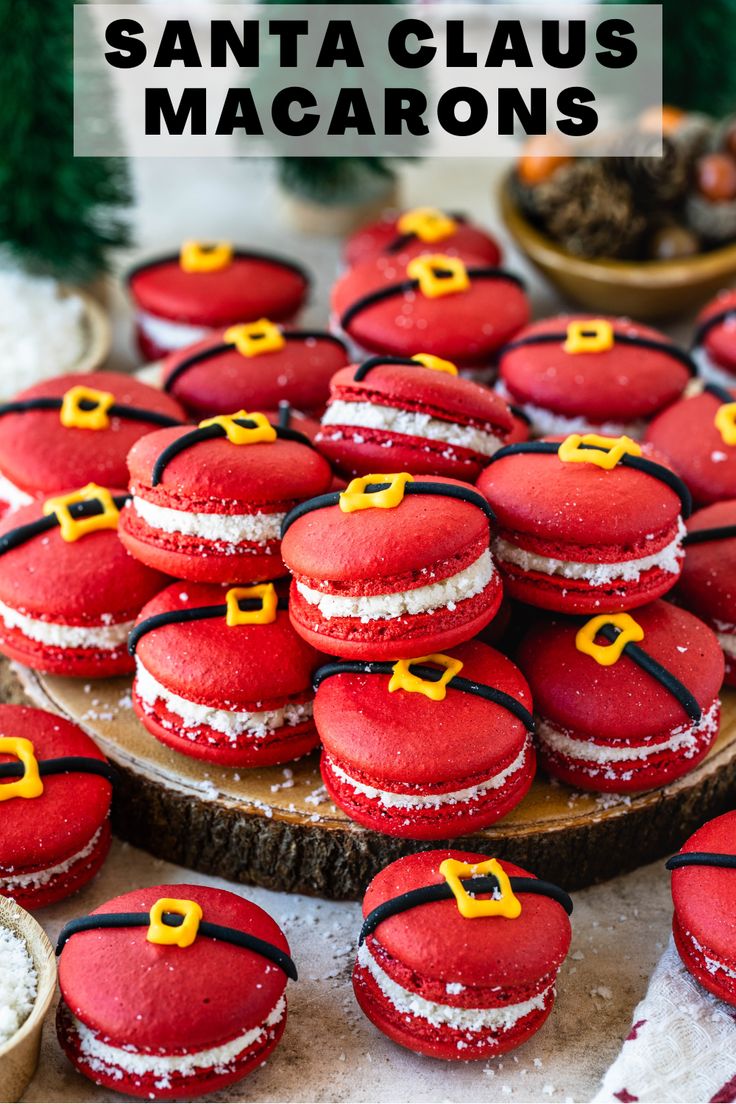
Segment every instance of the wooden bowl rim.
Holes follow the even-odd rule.
[[[77,297],[82,301],[84,309],[83,323],[86,331],[86,347],[78,359],[66,369],[65,373],[81,373],[92,372],[101,366],[109,355],[112,341],[112,328],[107,312],[96,298],[89,291],[77,286],[61,284],[58,289],[63,297]]]
[[[24,936],[27,949],[33,960],[37,975],[37,995],[32,1009],[28,1017],[13,1036],[4,1044],[0,1046],[0,1060],[8,1056],[26,1037],[42,1027],[55,993],[57,974],[57,967],[54,949],[45,931],[34,917],[12,899],[0,895],[0,926],[7,926],[4,921],[12,921],[11,930],[17,930]]]

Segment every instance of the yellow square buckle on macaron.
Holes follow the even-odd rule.
[[[203,913],[201,907],[196,901],[187,899],[161,898],[154,903],[150,910],[149,917],[150,922],[146,937],[147,941],[159,945],[174,945],[185,948],[191,945],[196,939]],[[164,913],[172,913],[183,917],[181,925],[172,925],[164,921]]]
[[[277,351],[285,346],[286,342],[283,334],[277,325],[265,318],[255,322],[233,325],[226,330],[223,336],[224,343],[233,344],[239,353],[245,357],[252,357],[266,352]]]
[[[592,434],[570,434],[558,447],[558,458],[564,462],[576,462],[592,464],[606,470],[611,470],[620,462],[624,455],[641,456],[641,446],[626,435],[615,438]]]
[[[85,535],[98,530],[118,528],[119,511],[109,490],[91,483],[78,491],[64,496],[50,498],[43,504],[43,515],[55,514],[58,522],[62,539],[67,542],[74,542]],[[83,517],[73,518],[70,508],[72,505],[95,501],[102,507],[98,513]]]
[[[0,753],[12,755],[20,761],[24,769],[22,777],[9,783],[0,783],[0,802],[18,797],[23,798],[35,798],[43,794],[43,783],[41,779],[33,744],[30,740],[20,737],[0,737]]]
[[[422,353],[412,355],[411,359],[431,370],[457,376],[458,372],[457,366],[453,363],[449,361],[432,354]]]
[[[595,319],[593,320],[579,320],[570,322],[567,327],[566,339],[563,345],[564,351],[570,354],[593,353],[603,352],[612,348],[615,342],[614,330],[611,322],[605,319]]]
[[[268,583],[244,587],[234,587],[229,589],[226,594],[226,624],[230,627],[251,624],[269,624],[276,620],[278,605],[278,598],[273,584]],[[244,599],[260,599],[261,606],[253,610],[242,610],[239,603]]]
[[[470,919],[491,916],[499,916],[510,919],[515,919],[520,915],[522,908],[521,903],[512,890],[509,878],[497,860],[492,858],[476,865],[449,858],[440,863],[439,871],[445,878],[456,899],[459,912],[464,917]],[[492,874],[498,882],[498,894],[490,898],[475,898],[462,884],[461,879],[479,877]]]
[[[715,416],[714,423],[716,428],[720,434],[724,443],[729,446],[736,446],[736,402],[722,404],[718,409]]]
[[[204,420],[199,423],[199,428],[205,428],[211,425],[219,425],[224,429],[227,440],[236,445],[243,445],[266,442],[274,442],[277,438],[276,430],[269,422],[265,414],[258,412],[251,413],[241,410],[232,415],[222,415]],[[249,427],[237,423],[246,420],[256,424]]]
[[[110,422],[108,411],[115,401],[115,396],[111,393],[79,385],[71,388],[64,393],[60,410],[60,423],[67,428],[76,428],[94,430],[108,429]]]
[[[400,689],[412,693],[419,693],[433,701],[441,701],[445,699],[447,686],[463,667],[463,662],[448,655],[438,653],[411,659],[398,660],[393,666],[393,672],[387,689],[392,693]],[[441,678],[435,681],[424,679],[412,673],[410,669],[411,665],[417,665],[431,663],[445,669]]]
[[[339,496],[339,505],[342,512],[349,513],[371,508],[387,509],[397,507],[403,500],[407,483],[413,482],[413,477],[408,473],[402,473],[369,475],[353,479]],[[381,490],[367,491],[368,485],[377,485],[389,484]]]
[[[400,235],[413,235],[426,244],[433,244],[447,238],[455,232],[457,225],[456,220],[436,208],[430,207],[419,207],[406,212],[399,217],[397,224],[397,229]]]
[[[460,258],[440,254],[417,256],[408,263],[406,271],[409,278],[417,281],[421,294],[428,298],[436,298],[466,290],[470,285],[470,279],[465,265]]]
[[[575,640],[577,650],[592,657],[600,666],[610,666],[617,662],[628,643],[641,641],[644,637],[644,632],[640,625],[627,613],[604,614],[593,617],[578,630]],[[608,645],[595,644],[595,637],[605,625],[610,625],[621,630],[615,640]]]
[[[179,261],[181,269],[188,273],[203,273],[217,271],[226,267],[233,261],[233,248],[231,242],[223,241],[212,243],[205,243],[194,240],[187,240],[181,245]]]

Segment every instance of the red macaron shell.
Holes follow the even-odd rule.
[[[418,349],[448,359],[459,366],[485,365],[498,348],[510,339],[529,319],[529,303],[522,288],[512,279],[471,277],[470,286],[464,290],[431,299],[418,291],[399,292],[387,299],[364,308],[347,325],[348,336],[366,350],[411,357]],[[333,286],[332,305],[338,324],[349,309],[364,296],[407,280],[406,264],[380,257],[362,263],[344,273]],[[488,267],[485,259],[465,257],[468,268]]]
[[[35,798],[15,797],[0,801],[0,892],[12,897],[25,907],[37,908],[64,898],[91,879],[103,861],[108,849],[110,836],[107,820],[112,792],[111,782],[100,776],[79,771],[42,777],[43,793]],[[79,727],[60,717],[35,708],[0,704],[0,736],[25,738],[32,742],[36,759],[40,761],[67,756],[81,756],[105,762],[105,757],[94,743]],[[101,833],[96,846],[83,860],[36,885],[14,885],[6,883],[8,878],[44,871],[64,863],[86,849],[100,829]],[[14,756],[0,752],[2,763],[15,762]],[[0,781],[0,795],[4,785],[16,779]]]
[[[703,505],[736,497],[736,445],[727,445],[713,422],[722,401],[707,390],[700,394],[677,402],[655,418],[648,428],[645,439],[665,456],[690,489],[696,504]],[[736,388],[730,391],[732,400],[736,402]]]
[[[616,343],[606,351],[571,354],[564,350],[565,337],[558,342],[525,345],[501,354],[499,365],[500,378],[513,401],[540,407],[554,414],[570,418],[582,418],[590,424],[627,423],[651,416],[681,396],[691,376],[683,363],[667,352]],[[545,334],[565,333],[569,322],[592,319],[590,314],[560,316],[533,323],[516,334],[514,341]],[[624,319],[610,318],[614,333],[668,343],[667,338],[657,330]]]
[[[501,259],[501,251],[497,242],[484,230],[455,216],[456,224],[454,230],[441,240],[430,243],[424,241],[418,236],[404,237],[398,227],[401,214],[388,214],[380,219],[363,227],[350,236],[345,246],[345,260],[350,267],[382,254],[387,256],[405,258],[431,252],[440,252],[454,256],[482,258],[487,265],[497,266]],[[400,249],[394,246],[401,240]]]
[[[193,417],[201,418],[228,413],[238,409],[273,410],[284,400],[305,411],[321,410],[327,400],[331,376],[345,365],[348,359],[344,346],[331,335],[305,337],[299,340],[287,340],[282,348],[249,357],[242,355],[233,345],[230,351],[199,360],[167,385],[167,379],[189,358],[221,346],[225,330],[221,329],[202,340],[170,354],[162,365],[163,387],[180,402]]]
[[[123,486],[127,483],[126,456],[136,441],[158,427],[150,423],[130,417],[111,416],[108,429],[95,430],[63,427],[57,410],[33,410],[0,416],[0,472],[13,483],[31,495],[51,495],[92,482],[105,486]],[[183,422],[187,418],[179,402],[158,390],[122,373],[95,372],[82,375],[65,375],[41,382],[16,396],[17,401],[41,398],[60,398],[73,387],[80,386],[113,393],[116,403],[155,412]]]
[[[674,595],[677,601],[717,629],[719,624],[736,626],[736,536],[728,538],[712,540],[687,545],[685,564]],[[736,526],[736,500],[727,500],[704,508],[693,514],[686,524],[689,533],[727,526]]]
[[[702,342],[702,347],[711,361],[719,368],[736,376],[736,317],[730,317],[709,328]],[[732,312],[736,316],[736,290],[730,289],[721,292],[703,308],[696,320],[696,329],[706,323],[712,318],[725,312]]]

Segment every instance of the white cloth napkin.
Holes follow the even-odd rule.
[[[647,993],[634,1012],[632,1029],[615,1061],[608,1070],[593,1104],[610,1104],[632,1102],[667,1102],[689,1104],[727,1103],[736,1101],[736,1009],[706,992],[684,968],[671,939],[652,975]]]

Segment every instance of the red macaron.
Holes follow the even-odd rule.
[[[530,417],[536,435],[593,432],[641,437],[646,421],[680,397],[696,369],[689,356],[658,331],[624,319],[575,314],[555,317],[527,325],[499,354],[499,382],[502,395],[521,406]]]
[[[730,1005],[736,1005],[736,928],[733,921],[736,908],[736,812],[728,812],[705,823],[685,843],[680,852],[669,859],[666,865],[672,871],[671,889],[674,906],[673,933],[676,947],[686,969],[705,989]]]
[[[194,344],[170,354],[162,364],[162,384],[164,391],[174,396],[193,417],[200,418],[221,414],[243,407],[274,411],[283,400],[306,412],[321,411],[327,401],[331,376],[348,363],[347,351],[341,339],[326,331],[311,331],[288,329],[261,318],[258,322],[220,329]]]
[[[187,1098],[218,1092],[263,1064],[277,1045],[286,1026],[286,981],[297,977],[287,941],[278,924],[262,908],[232,892],[200,885],[179,884],[145,887],[114,898],[83,917],[70,921],[62,931],[57,948],[61,997],[56,1019],[60,1044],[77,1070],[102,1088],[149,1100]]]
[[[510,863],[463,851],[432,850],[406,856],[382,870],[369,885],[363,901],[364,920],[353,977],[354,990],[361,1009],[380,1031],[398,1044],[426,1056],[451,1060],[488,1059],[518,1047],[540,1029],[553,1007],[557,975],[570,947],[572,902],[565,892]]]
[[[727,389],[715,384],[707,384],[702,393],[677,402],[658,416],[648,427],[646,438],[672,465],[688,486],[697,505],[705,505],[727,499],[736,498],[736,388]]]
[[[125,486],[127,482],[126,455],[138,439],[158,428],[178,425],[186,419],[183,409],[174,399],[127,375],[109,372],[96,372],[83,375],[65,375],[44,381],[22,392],[11,401],[0,405],[0,517],[3,503],[12,510],[30,503],[34,498],[58,493],[91,482],[106,486]]]
[[[474,481],[490,455],[505,443],[514,425],[506,403],[484,386],[458,376],[455,364],[420,354],[411,358],[374,357],[361,364],[342,369],[331,381],[329,404],[322,418],[322,430],[317,440],[318,447],[341,470],[353,475],[363,475],[384,467],[420,474],[439,475]]]
[[[510,272],[491,266],[482,258],[457,258],[438,252],[407,260],[379,258],[365,261],[344,273],[333,286],[332,301],[335,324],[351,341],[358,350],[407,357],[413,355],[418,348],[465,368],[488,367],[496,350],[511,339],[529,318],[529,305],[520,280]]]
[[[725,387],[730,387],[736,385],[736,290],[728,289],[722,291],[702,309],[696,321],[696,328],[693,340],[692,356],[697,366],[699,375],[707,382],[718,384]]]
[[[323,658],[294,632],[287,613],[272,584],[227,590],[215,585],[176,583],[164,590],[143,609],[129,641],[135,655],[136,675],[133,687],[133,707],[147,730],[163,743],[189,756],[232,767],[269,765],[288,761],[308,753],[318,742],[312,716],[312,677]]]
[[[620,793],[639,792],[667,784],[693,769],[705,756],[717,737],[720,715],[719,691],[723,678],[723,658],[714,633],[695,616],[668,603],[657,601],[632,614],[603,614],[586,622],[544,618],[527,630],[515,656],[530,685],[538,720],[537,735],[540,763],[549,774],[573,786],[591,790]]]
[[[488,265],[497,266],[501,259],[501,250],[495,239],[487,232],[457,213],[450,214],[432,207],[419,207],[402,212],[387,212],[378,220],[362,227],[348,238],[344,252],[346,263],[351,266],[379,256],[408,258],[431,251],[439,251],[453,256],[482,258]]]
[[[286,573],[279,552],[280,525],[295,504],[324,492],[331,486],[332,472],[327,462],[298,431],[272,426],[263,414],[240,413],[206,420],[197,429],[179,428],[160,431],[137,443],[128,459],[132,500],[121,516],[120,536],[127,549],[140,561],[178,578],[204,582],[251,582],[276,578]]]
[[[572,435],[563,441],[548,440],[510,445],[495,453],[476,484],[496,513],[499,531],[492,547],[509,596],[536,606],[571,613],[592,613],[634,608],[661,596],[675,585],[682,567],[683,518],[690,513],[688,490],[670,469],[642,454],[641,447],[629,439]]]
[[[190,241],[183,244],[180,251],[146,260],[134,267],[127,275],[128,289],[136,311],[136,333],[139,347],[146,360],[156,360],[175,350],[199,341],[210,330],[270,317],[274,322],[290,321],[305,302],[311,278],[300,265],[276,255],[238,247],[224,241],[211,245]]]
[[[675,600],[707,623],[716,633],[724,653],[727,684],[736,685],[736,500],[728,500],[704,508],[694,513],[687,523],[687,534],[684,540],[686,554],[683,571],[674,594]]]
[[[17,901],[25,909],[35,909],[63,900],[89,882],[100,869],[110,846],[109,814],[114,772],[94,742],[77,726],[59,716],[37,709],[0,703],[0,893]]]
[[[127,651],[127,636],[140,610],[169,581],[165,576],[134,559],[119,541],[116,527],[126,494],[89,485],[80,491],[25,507],[0,523],[0,651],[11,659],[38,670],[86,678],[108,677],[130,673],[134,665]]]
[[[470,638],[490,621],[501,603],[502,587],[489,550],[492,514],[481,495],[469,486],[445,478],[432,480],[403,474],[366,476],[351,482],[345,492],[334,492],[303,504],[287,515],[283,529],[282,556],[293,577],[289,612],[296,630],[311,644],[329,654],[366,660],[411,658],[450,647]]]
[[[323,748],[320,770],[329,795],[353,820],[374,831],[412,839],[446,839],[484,828],[502,817],[520,802],[531,785],[535,770],[532,732],[531,696],[522,674],[506,657],[476,640],[455,648],[451,655],[436,655],[395,663],[331,663],[317,671],[314,718]]]

